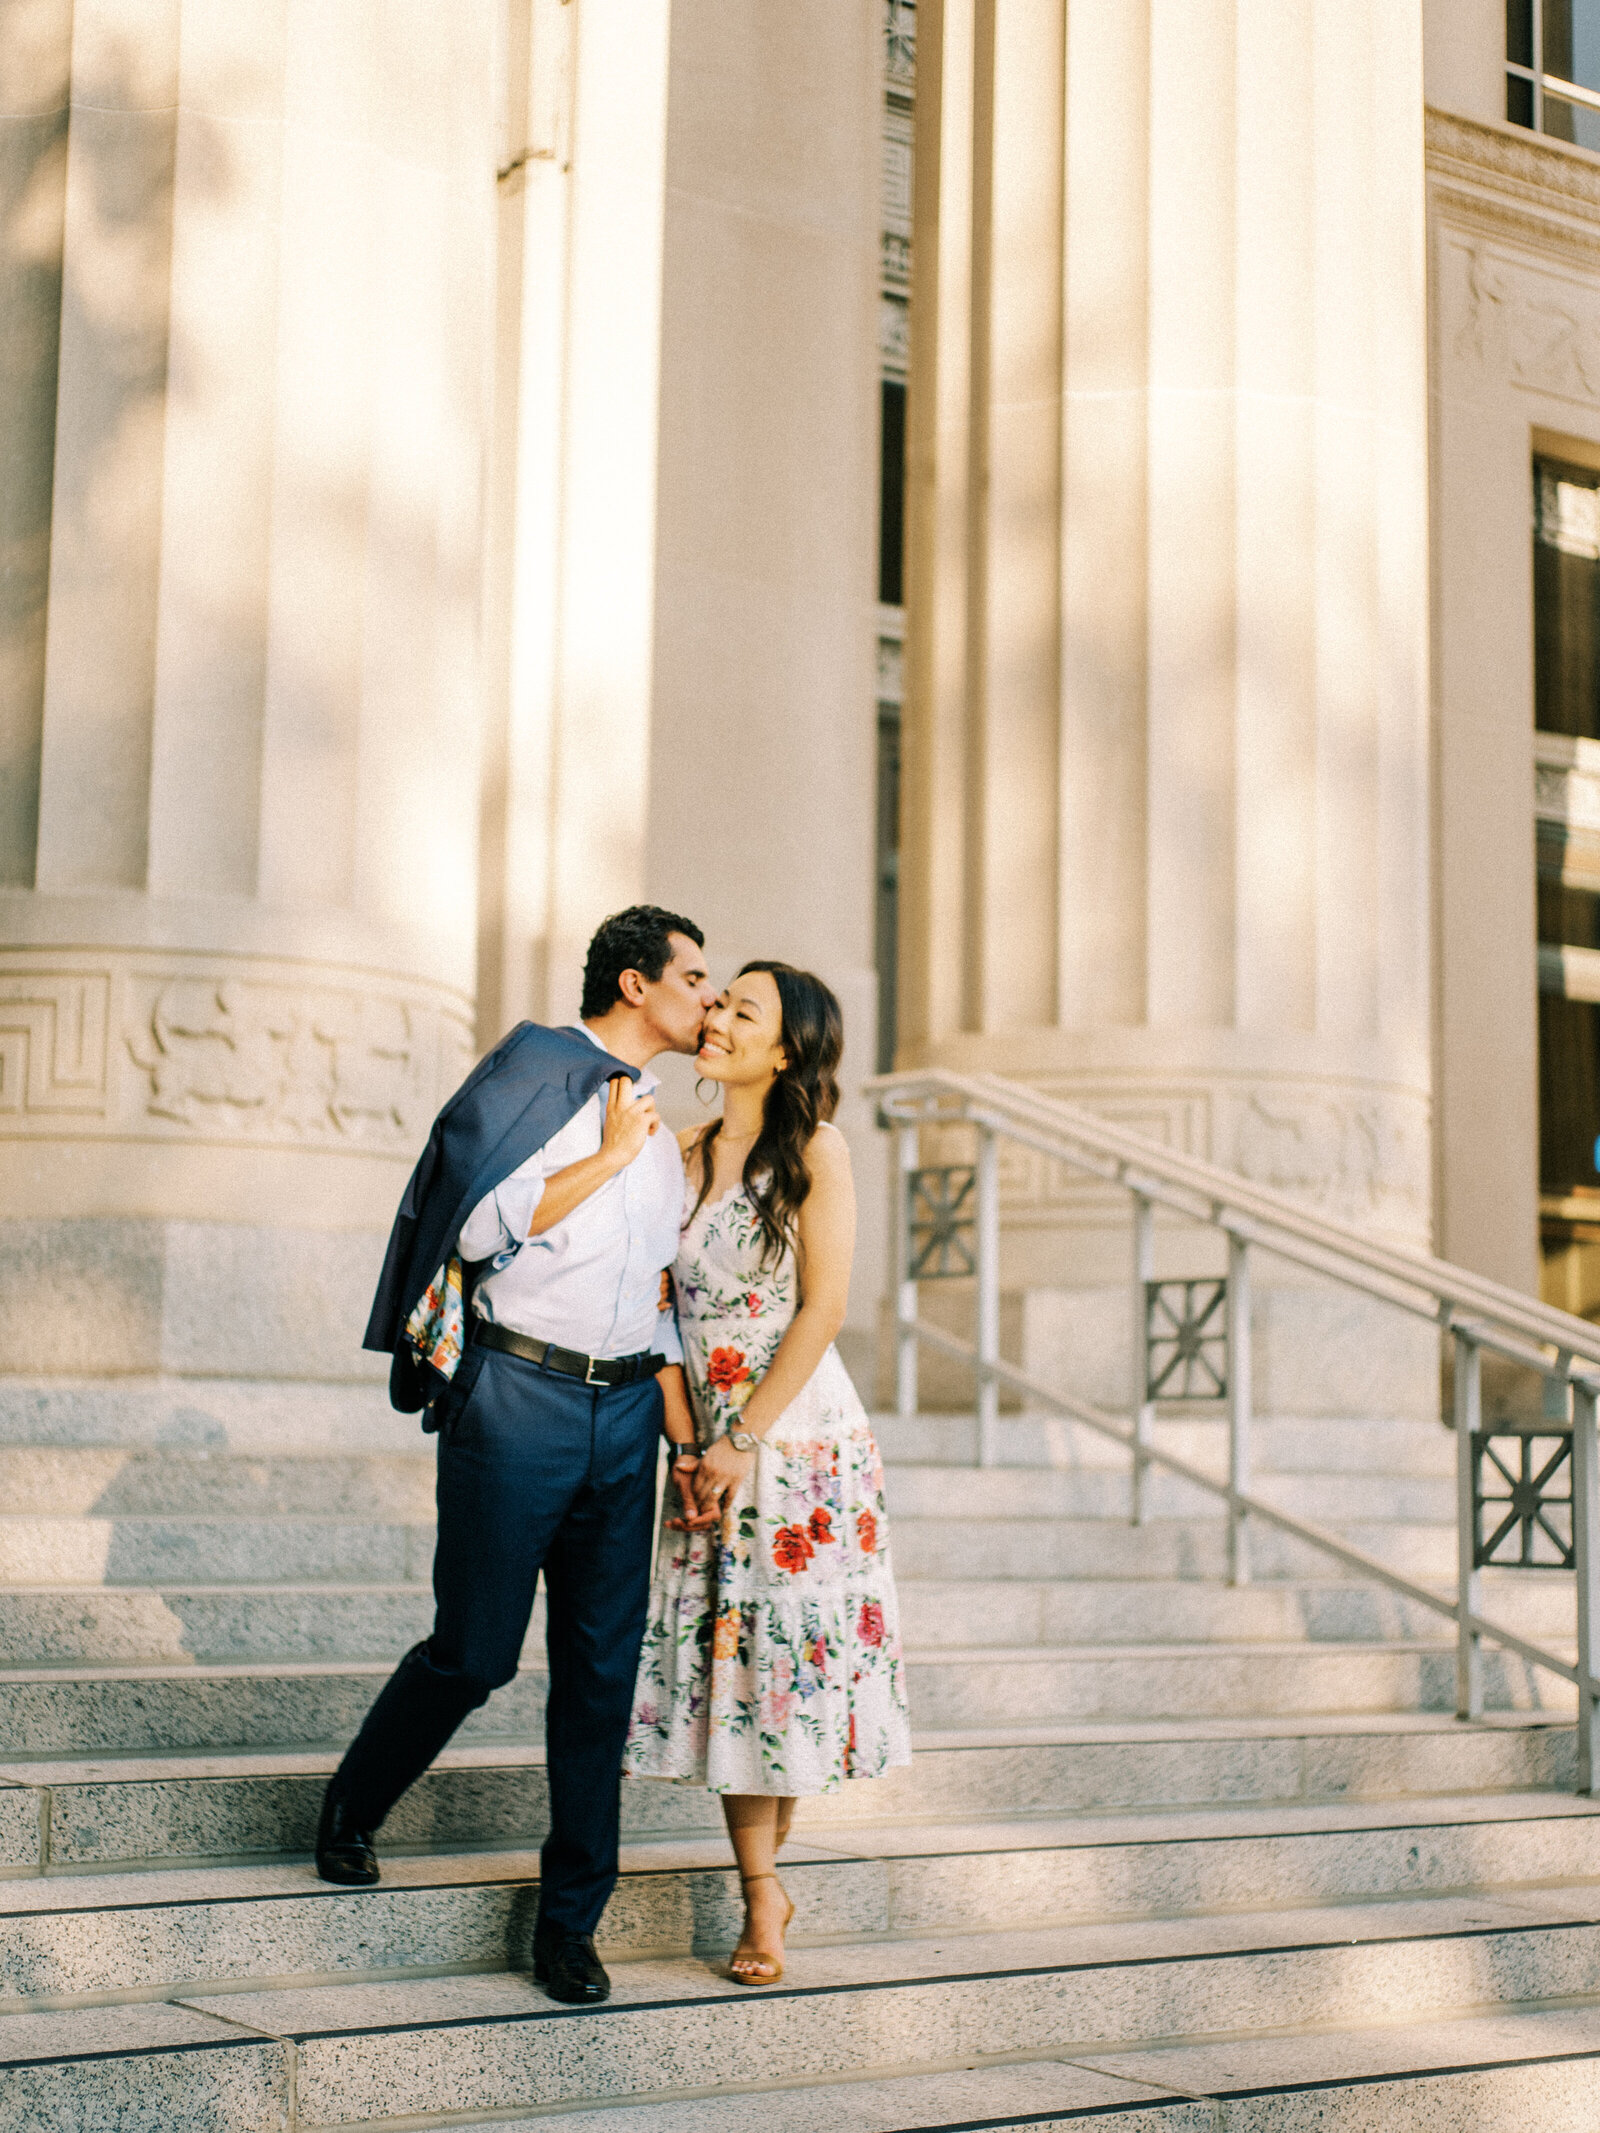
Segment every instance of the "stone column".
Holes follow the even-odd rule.
[[[699,919],[717,974],[754,955],[784,957],[820,970],[845,1004],[850,1089],[873,1068],[875,345],[881,78],[877,11],[806,0],[781,8],[748,0],[591,0],[576,10],[532,0],[513,78],[525,82],[526,134],[506,160],[501,251],[521,280],[502,313],[501,374],[518,405],[497,514],[496,607],[511,679],[494,723],[484,801],[484,1030],[575,1013],[588,933],[609,909],[646,897]],[[882,1257],[880,1150],[868,1106],[853,1098],[844,1117],[862,1177],[863,1232],[854,1309],[862,1328],[872,1324]],[[670,1072],[674,1111],[695,1117],[689,1073]]]
[[[1013,1073],[1376,1230],[1422,1243],[1430,1231],[1426,449],[1420,0],[1281,8],[1256,0],[935,0],[920,11],[912,409],[912,576],[901,1058]],[[1127,1248],[1108,1215],[1035,1164],[1017,1170],[1011,1198],[1036,1221],[1028,1282],[1121,1280]]]
[[[472,1044],[480,482],[490,255],[491,25],[488,0],[400,0],[376,12],[354,0],[41,0],[6,56],[20,74],[5,119],[7,358],[12,460],[0,669],[0,1245],[8,1310],[0,1367],[31,1372],[178,1372],[307,1377],[364,1374],[357,1343],[378,1241],[437,1101],[458,1077]]]

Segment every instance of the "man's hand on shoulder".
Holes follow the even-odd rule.
[[[634,1083],[619,1075],[610,1082],[603,1123],[601,1152],[617,1170],[625,1169],[641,1152],[650,1136],[658,1130],[660,1122],[653,1094],[638,1092]]]
[[[530,1240],[548,1232],[583,1202],[622,1172],[637,1156],[660,1124],[653,1095],[637,1093],[633,1083],[625,1077],[614,1077],[609,1085],[599,1150],[549,1175],[527,1232]]]

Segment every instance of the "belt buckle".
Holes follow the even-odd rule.
[[[591,1356],[586,1358],[586,1364],[583,1382],[586,1386],[597,1387],[605,1387],[608,1381],[601,1377],[593,1376],[597,1361],[604,1361]]]

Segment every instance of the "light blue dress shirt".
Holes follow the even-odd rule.
[[[659,1310],[660,1274],[676,1258],[685,1192],[684,1170],[676,1138],[663,1123],[632,1162],[544,1234],[528,1236],[548,1177],[600,1149],[608,1083],[565,1126],[476,1206],[460,1232],[459,1248],[464,1259],[494,1263],[477,1281],[472,1306],[481,1317],[515,1331],[604,1359],[653,1350],[675,1363],[683,1357],[673,1313]],[[656,1090],[659,1080],[645,1068],[635,1086],[641,1093]],[[581,1023],[573,1025],[603,1050],[599,1039]]]

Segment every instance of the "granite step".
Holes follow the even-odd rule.
[[[767,2082],[751,2063],[714,2093],[595,2105],[540,2105],[534,2115],[426,2115],[408,2120],[414,2132],[488,2122],[500,2133],[533,2133],[565,2122],[588,2133],[808,2133],[823,2125],[836,2133],[968,2133],[976,2126],[1062,2133],[1101,2126],[1109,2133],[1389,2133],[1408,2125],[1439,2133],[1478,2133],[1536,2126],[1544,2133],[1592,2133],[1600,2043],[1600,2008],[1579,2005],[1467,2013],[1431,2022],[1351,2028],[1297,2028],[1280,2035],[1042,2055],[944,2054],[877,2077]],[[81,2133],[90,2125],[141,2133],[310,2133],[313,2121],[294,2105],[295,2046],[181,2005],[137,2004],[12,2018],[1,2029],[0,2133]],[[307,2099],[317,2105],[329,2092],[325,2078]],[[332,2039],[316,2039],[319,2070]]]
[[[997,1647],[908,1650],[907,1691],[918,1725],[935,1731],[1025,1722],[1193,1717],[1227,1718],[1450,1709],[1454,1699],[1454,1646],[1406,1644],[1177,1643],[1168,1645]],[[392,1666],[393,1660],[8,1669],[0,1671],[9,1750],[26,1755],[332,1744],[349,1738]],[[541,1724],[545,1677],[531,1653],[514,1680],[465,1721],[468,1738],[527,1738]],[[1567,1712],[1574,1703],[1569,1685],[1504,1653],[1484,1657],[1487,1709]]]
[[[420,1582],[359,1585],[315,1583],[0,1588],[0,1648],[13,1666],[44,1667],[281,1660],[393,1659],[429,1632],[434,1614],[431,1587]],[[529,1635],[542,1638],[542,1610]]]
[[[156,1663],[393,1658],[430,1631],[433,1607],[430,1586],[415,1580],[391,1584],[314,1583],[0,1587],[0,1650],[18,1667],[107,1666]],[[1448,1631],[1440,1614],[1374,1583],[1261,1581],[1242,1588],[1175,1580],[899,1580],[902,1629],[908,1645],[930,1649],[968,1645],[977,1629],[989,1646],[1171,1643],[1215,1639],[1228,1642],[1435,1641]],[[1572,1581],[1559,1577],[1486,1584],[1488,1613],[1530,1637],[1570,1643],[1575,1618]],[[543,1647],[542,1593],[529,1629],[530,1657]]]
[[[431,1572],[435,1527],[376,1519],[122,1516],[108,1518],[24,1514],[0,1517],[0,1587],[46,1585],[325,1582],[354,1583],[426,1582]],[[941,1517],[902,1512],[893,1519],[892,1552],[899,1577],[972,1579],[1189,1578],[1221,1580],[1227,1573],[1225,1523],[1214,1504],[1204,1515],[1154,1518],[1134,1528],[1121,1505],[1113,1516],[961,1515],[959,1490],[946,1492]],[[1342,1524],[1339,1535],[1395,1570],[1432,1583],[1454,1580],[1454,1528],[1387,1520]],[[1341,1575],[1335,1558],[1258,1523],[1252,1530],[1252,1569],[1257,1581],[1313,1581]]]
[[[1288,1714],[1452,1709],[1455,1696],[1455,1646],[1423,1643],[1329,1644],[1224,1643],[1196,1643],[925,1650],[908,1654],[908,1690],[919,1725],[936,1729],[1044,1719],[1277,1716]],[[1570,1684],[1512,1655],[1488,1650],[1484,1661],[1485,1699],[1488,1709],[1567,1711],[1575,1706]]]
[[[1235,1589],[1219,1582],[1143,1579],[995,1580],[900,1578],[901,1623],[907,1642],[926,1648],[968,1643],[977,1628],[988,1645],[1131,1644],[1201,1641],[1325,1642],[1432,1641],[1449,1634],[1445,1616],[1373,1582],[1263,1580]],[[1527,1636],[1563,1643],[1574,1637],[1575,1597],[1571,1578],[1500,1580],[1490,1573],[1484,1580],[1484,1611]]]
[[[110,1666],[160,1663],[393,1658],[429,1632],[432,1618],[432,1591],[418,1583],[352,1586],[320,1583],[0,1588],[0,1649],[16,1667]],[[1245,1588],[1145,1581],[900,1581],[902,1630],[908,1643],[935,1647],[968,1644],[976,1627],[991,1645],[1165,1642],[1217,1636],[1233,1641],[1413,1638],[1438,1628],[1440,1617],[1375,1589],[1348,1583],[1314,1588],[1263,1584]],[[533,1655],[543,1643],[542,1604],[529,1628]],[[1571,1633],[1570,1593],[1559,1630]]]
[[[1346,1473],[1453,1477],[1455,1440],[1443,1424],[1367,1417],[1303,1418],[1256,1415],[1251,1430],[1253,1464],[1259,1473]],[[1129,1453],[1113,1439],[1067,1418],[1025,1413],[1000,1415],[994,1434],[994,1464],[1003,1467],[1082,1467],[1126,1471]],[[977,1465],[978,1430],[973,1415],[925,1414],[908,1418],[882,1413],[873,1416],[873,1430],[887,1464],[938,1465],[971,1468]],[[1204,1412],[1174,1414],[1158,1409],[1151,1440],[1160,1450],[1220,1472],[1226,1471],[1228,1424],[1221,1405]]]
[[[979,1519],[1060,1517],[1123,1518],[1131,1508],[1131,1484],[1126,1456],[1115,1469],[1007,1467],[972,1468],[891,1464],[886,1468],[886,1496],[890,1517],[947,1517],[958,1504],[962,1514]],[[1264,1499],[1291,1515],[1333,1526],[1365,1521],[1454,1527],[1454,1476],[1342,1472],[1274,1473],[1257,1470],[1257,1489]],[[1147,1484],[1147,1511],[1151,1518],[1221,1515],[1217,1498],[1176,1476],[1152,1467]]]
[[[972,2127],[1070,2133],[1101,2126],[1109,2133],[1374,2133],[1426,2127],[1428,2133],[1506,2133],[1536,2125],[1544,2133],[1592,2133],[1600,2058],[1600,2008],[1580,2006],[1461,2015],[1442,2022],[1352,2030],[1295,2030],[1286,2035],[986,2064],[974,2057],[887,2078],[768,2087],[755,2082],[714,2096],[585,2110],[580,2120],[565,2112],[496,2119],[496,2133],[535,2133],[566,2121],[593,2133],[813,2133],[822,2126],[834,2133],[965,2133]]]
[[[174,2003],[138,2003],[0,2018],[0,2133],[286,2133],[291,2124],[294,2057],[293,2047],[233,2022]]]
[[[431,1574],[434,1534],[432,1521],[409,1524],[374,1519],[126,1517],[0,1516],[0,1590],[12,1586],[426,1582]],[[1227,1572],[1226,1532],[1221,1515],[1153,1519],[1135,1528],[1121,1511],[1110,1517],[960,1516],[960,1494],[954,1490],[945,1497],[948,1516],[898,1515],[893,1522],[892,1549],[897,1575],[904,1579],[1224,1579]],[[1393,1569],[1428,1582],[1454,1581],[1454,1529],[1395,1520],[1342,1525],[1340,1535]],[[1343,1576],[1335,1558],[1258,1523],[1250,1534],[1255,1581],[1320,1581]]]
[[[0,1672],[8,1752],[27,1755],[341,1744],[350,1738],[395,1662],[383,1661],[315,1662],[57,1669],[7,1669]],[[542,1724],[544,1675],[528,1667],[466,1720],[463,1732],[470,1738],[526,1738]]]
[[[0,1378],[0,1446],[228,1451],[266,1456],[365,1452],[431,1455],[431,1443],[414,1417],[399,1415],[390,1406],[381,1363],[365,1382],[138,1377],[118,1378]],[[1261,1414],[1251,1429],[1259,1469],[1450,1474],[1454,1460],[1447,1428],[1410,1419],[1363,1416],[1309,1418]],[[996,1447],[1001,1464],[1121,1466],[1127,1457],[1111,1440],[1065,1418],[1027,1413],[1000,1417]],[[908,1419],[880,1410],[871,1423],[887,1462],[976,1466],[977,1432],[973,1414],[921,1414]],[[1158,1414],[1156,1441],[1180,1456],[1205,1460],[1225,1437],[1227,1422],[1219,1409]]]
[[[885,1471],[885,1499],[891,1521],[912,1518],[964,1519],[978,1521],[1059,1519],[1122,1520],[1130,1515],[1130,1481],[1125,1460],[1117,1469],[977,1468],[888,1464]],[[1147,1491],[1146,1510],[1151,1519],[1209,1518],[1219,1515],[1219,1504],[1210,1494],[1177,1477],[1152,1470]]]
[[[179,1451],[215,1450],[257,1453],[400,1452],[427,1447],[415,1417],[399,1416],[390,1405],[382,1359],[358,1357],[365,1382],[185,1378],[156,1376],[102,1377],[0,1377],[0,1445],[148,1447]]]
[[[431,1576],[434,1525],[375,1519],[301,1516],[293,1518],[120,1516],[114,1518],[22,1515],[0,1518],[0,1587],[215,1583],[331,1582],[361,1584],[426,1581]]]
[[[378,2119],[500,2112],[712,2089],[778,2064],[790,2082],[892,2071],[916,2064],[1054,2053],[1080,2059],[1181,2038],[1190,2042],[1311,2024],[1348,2030],[1384,2024],[1402,2007],[1415,2023],[1532,1999],[1588,1999],[1600,1992],[1600,1932],[1592,1889],[1515,1900],[1460,1898],[915,1938],[794,1949],[783,1986],[755,1997],[722,1978],[711,1961],[653,1958],[616,1964],[612,2001],[596,2010],[557,2009],[526,1976],[511,1973],[194,1994],[180,2004],[294,2047],[297,2109],[302,2126],[357,2126]]]
[[[1551,1887],[1582,1893],[1600,1922],[1600,1811],[1592,1803],[1509,1796],[1364,1808],[1335,1806],[860,1827],[855,1832],[815,1830],[786,1849],[782,1873],[797,1910],[790,1945],[984,1929],[1000,1918],[1010,1927],[1330,1905],[1490,1892],[1543,1901]],[[319,1883],[308,1865],[48,1877],[0,1884],[0,2014],[108,1994],[160,1996],[256,1981],[524,1966],[537,1899],[538,1855],[533,1851],[386,1859],[380,1888],[348,1891]],[[738,1938],[740,1889],[725,1837],[631,1844],[599,1938],[608,1957],[724,1952]]]
[[[0,1513],[104,1517],[333,1517],[410,1523],[430,1521],[434,1507],[433,1451],[408,1444],[404,1452],[385,1453],[264,1455],[208,1450],[0,1445]]]
[[[899,1578],[1001,1579],[1187,1578],[1221,1580],[1227,1575],[1227,1537],[1220,1505],[1212,1504],[1208,1515],[1152,1518],[1136,1528],[1123,1510],[1105,1517],[923,1515],[903,1512],[893,1518],[891,1546]],[[1342,1523],[1336,1536],[1393,1570],[1421,1581],[1454,1587],[1456,1539],[1453,1526],[1381,1520]],[[1342,1575],[1335,1557],[1258,1522],[1250,1528],[1252,1573],[1255,1581],[1314,1581]],[[953,1488],[944,1501],[952,1513],[962,1498]]]
[[[1544,1718],[1504,1717],[1465,1727],[1445,1715],[1408,1714],[1390,1717],[1115,1725],[991,1730],[986,1736],[918,1734],[915,1762],[883,1779],[803,1803],[797,1825],[808,1842],[863,1825],[1007,1816],[1020,1819],[1118,1809],[1370,1801],[1529,1789],[1570,1790],[1576,1771],[1572,1728]],[[322,1792],[341,1751],[15,1762],[0,1765],[0,1874],[71,1873],[162,1862],[239,1860],[309,1853]],[[464,1742],[451,1746],[397,1807],[383,1833],[385,1854],[536,1847],[548,1822],[542,1748],[528,1742]],[[695,1788],[630,1781],[622,1787],[623,1827],[632,1838],[719,1835],[723,1826],[717,1801]]]

